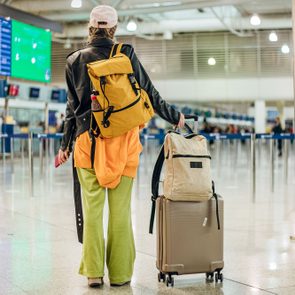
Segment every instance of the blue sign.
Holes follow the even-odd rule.
[[[11,74],[11,21],[4,18],[0,17],[0,75],[6,76],[10,76]]]

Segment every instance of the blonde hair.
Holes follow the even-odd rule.
[[[88,43],[90,43],[95,40],[98,39],[105,38],[114,39],[114,37],[117,27],[117,25],[113,27],[108,29],[106,28],[97,28],[90,26],[89,29]]]

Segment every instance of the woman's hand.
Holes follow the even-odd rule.
[[[180,113],[180,118],[177,126],[180,130],[181,129],[184,127],[185,123],[185,118],[184,114]]]
[[[70,154],[69,151],[65,150],[67,151],[63,151],[60,149],[58,153],[58,155],[59,163],[61,164],[65,163],[68,159]]]

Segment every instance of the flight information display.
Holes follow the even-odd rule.
[[[10,76],[11,74],[11,21],[6,19],[2,17],[0,17],[0,75],[5,76]]]
[[[37,81],[44,82],[50,82],[51,78],[51,32],[40,28],[17,21],[12,20],[12,33],[11,42],[12,46],[11,55],[11,76],[13,77]]]

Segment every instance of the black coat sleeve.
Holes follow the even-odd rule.
[[[64,128],[64,134],[62,139],[61,146],[60,148],[64,151],[67,149],[72,150],[72,145],[74,137],[76,126],[76,121],[74,113],[75,107],[74,107],[78,101],[78,99],[73,82],[72,76],[71,69],[70,65],[67,63],[65,69],[65,74],[68,91],[65,117]]]
[[[180,113],[174,109],[171,105],[164,100],[154,86],[144,68],[137,57],[133,47],[130,45],[124,45],[122,49],[123,53],[127,52],[126,53],[129,58],[130,58],[135,76],[141,88],[143,88],[148,94],[154,109],[157,114],[162,118],[172,124],[178,124],[180,117]]]

